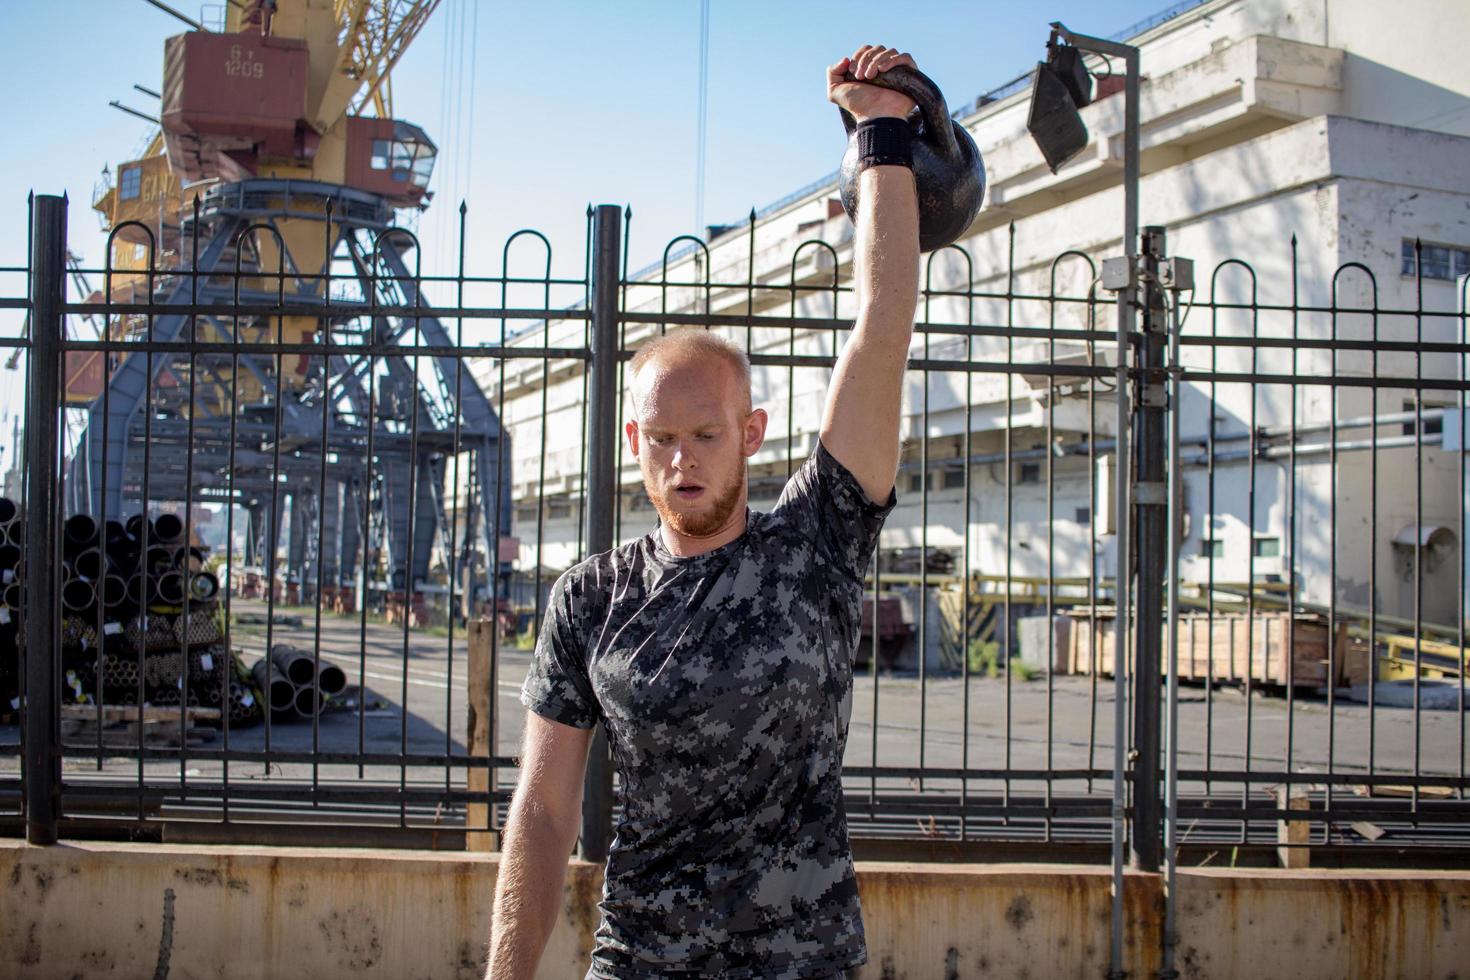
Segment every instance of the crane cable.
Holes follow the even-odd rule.
[[[700,36],[698,82],[697,132],[695,188],[695,211],[694,234],[702,240],[708,234],[704,221],[706,154],[707,144],[709,29],[710,0],[700,0]]]
[[[468,180],[473,178],[474,171],[473,166],[475,134],[476,130],[475,119],[475,106],[477,65],[478,59],[478,12],[481,4],[475,3],[473,7],[469,36],[470,46],[470,72],[468,118],[468,136],[466,142],[466,160],[465,169],[468,176],[466,191],[468,193]]]
[[[454,36],[454,0],[450,0],[442,20],[444,26],[443,39],[439,64],[441,84],[439,106],[439,117],[436,135],[442,145],[452,145],[451,120],[450,107],[452,94],[458,90],[451,40]],[[447,154],[441,153],[436,165],[436,176],[444,192],[438,196],[452,199],[453,191],[451,173],[454,168]],[[447,228],[447,219],[442,218],[435,222],[433,240],[436,255],[442,255],[445,249]]]

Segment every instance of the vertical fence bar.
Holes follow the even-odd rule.
[[[588,476],[588,552],[593,555],[612,548],[617,489],[614,453],[618,443],[618,312],[621,209],[613,205],[598,205],[594,218],[592,275],[590,284],[591,338]],[[579,856],[586,861],[604,861],[610,841],[612,801],[612,770],[605,730],[599,726],[593,739],[585,777]]]
[[[1140,410],[1137,417],[1137,617],[1136,632],[1134,730],[1137,759],[1134,784],[1135,814],[1131,857],[1134,865],[1144,871],[1158,871],[1160,862],[1161,795],[1158,776],[1160,753],[1160,672],[1163,644],[1162,625],[1165,560],[1168,547],[1165,471],[1166,441],[1164,355],[1168,324],[1157,271],[1167,251],[1164,228],[1152,226],[1143,230],[1142,242],[1144,323],[1140,383]]]
[[[1297,237],[1294,233],[1291,237],[1291,335],[1293,341],[1290,356],[1292,382],[1290,389],[1288,469],[1287,473],[1285,554],[1287,581],[1287,637],[1286,646],[1288,675],[1286,716],[1286,740],[1284,754],[1284,771],[1291,773],[1294,763],[1295,733],[1295,675],[1294,670],[1296,643],[1297,579],[1296,570],[1298,558],[1297,529],[1297,456],[1298,444],[1297,427],[1299,395],[1296,379],[1299,373],[1298,351],[1300,308]],[[1328,665],[1327,697],[1329,717],[1335,706],[1335,691],[1338,681],[1334,662]],[[1332,784],[1329,779],[1326,790],[1326,810],[1330,812]],[[1331,833],[1331,820],[1323,820],[1324,844]],[[1328,763],[1330,770],[1333,753],[1333,740],[1329,736]]]
[[[930,386],[931,332],[926,329],[923,335],[923,353],[925,365],[922,371],[922,396],[920,450],[920,542],[918,607],[916,611],[918,620],[919,719],[918,760],[919,771],[918,788],[923,793],[926,755],[928,677],[926,667],[927,657],[929,588],[928,571],[931,473],[930,468]],[[923,313],[926,322],[931,321],[932,281],[932,262],[936,252],[931,254],[925,265]],[[875,604],[874,623],[875,636],[878,629],[877,607]]]
[[[965,337],[964,428],[962,451],[964,466],[962,481],[963,505],[963,533],[961,586],[960,645],[962,693],[961,736],[961,771],[968,774],[970,766],[971,677],[970,658],[970,617],[972,550],[971,543],[973,452],[973,371],[969,369],[974,359],[974,336],[968,332]],[[965,281],[966,325],[972,327],[974,318],[974,292],[975,280],[973,268],[968,263]],[[968,791],[970,781],[967,775],[960,782],[960,841],[967,840]]]
[[[1010,665],[1012,638],[1012,613],[1014,537],[1013,451],[1014,439],[1014,371],[1007,371],[1005,375],[1005,418],[1003,438],[1004,470],[1004,539],[1005,543],[1003,616],[1001,627],[1003,639],[997,651],[996,663],[1003,672],[1004,688],[1004,761],[1005,775],[1002,800],[1005,808],[1004,825],[1010,826],[1011,792],[1011,773],[1013,769],[1013,681]],[[1014,335],[1015,331],[1016,279],[1015,247],[1016,229],[1014,220],[1009,223],[1007,234],[1006,317],[1006,362],[1009,366],[1015,362]]]
[[[1097,739],[1098,681],[1100,674],[1100,636],[1098,612],[1102,581],[1098,572],[1097,523],[1099,506],[1096,393],[1099,380],[1094,376],[1088,380],[1087,395],[1088,509],[1088,579],[1087,583],[1089,703],[1086,793],[1091,796],[1094,790],[1093,775]],[[1096,329],[1095,310],[1091,301],[1094,286],[1089,288],[1087,327],[1090,332]],[[1094,344],[1089,340],[1087,347],[1089,367],[1095,363]]]
[[[52,195],[35,195],[32,204],[33,227],[30,293],[30,389],[34,410],[27,428],[26,558],[25,623],[26,648],[25,767],[27,839],[30,844],[49,845],[57,841],[60,809],[60,768],[54,647],[55,638],[55,592],[50,586],[56,569],[58,437],[59,378],[62,354],[67,199]]]
[[[1419,780],[1422,775],[1422,697],[1421,682],[1423,674],[1423,590],[1422,573],[1424,560],[1423,509],[1423,448],[1424,412],[1423,390],[1416,384],[1412,405],[1414,414],[1414,516],[1413,523],[1415,538],[1413,557],[1412,588],[1414,653],[1412,758],[1413,766],[1412,811],[1418,813],[1420,806],[1420,789]],[[1422,242],[1416,239],[1415,282],[1415,348],[1413,355],[1416,382],[1422,381],[1423,310],[1423,283]],[[1373,388],[1372,412],[1375,432],[1377,428],[1376,418],[1380,412],[1380,391]],[[1461,648],[1461,686],[1463,686],[1464,661]],[[1377,549],[1376,535],[1369,548]],[[1377,321],[1375,316],[1375,342],[1377,338]]]
[[[225,667],[221,675],[221,719],[224,753],[221,760],[222,820],[227,825],[230,821],[230,757],[233,699],[231,694],[234,674],[230,665],[232,660],[232,598],[237,588],[236,567],[234,563],[235,515],[240,495],[237,490],[236,448],[238,431],[239,403],[240,332],[238,314],[232,310],[228,338],[231,342],[229,380],[228,469],[225,479],[227,491],[223,602],[223,638]],[[191,275],[197,279],[199,266],[198,241],[201,205],[197,196],[192,205],[193,219]],[[251,521],[246,517],[247,539],[251,533]],[[216,332],[220,329],[220,321],[215,319]],[[109,386],[104,386],[104,396]]]
[[[1470,457],[1466,442],[1470,435],[1466,430],[1467,410],[1466,382],[1470,380],[1466,357],[1463,348],[1467,341],[1467,288],[1470,284],[1470,276],[1462,276],[1459,282],[1459,343],[1463,346],[1459,359],[1459,411],[1460,453],[1458,465],[1459,489],[1457,513],[1460,551],[1457,573],[1458,579],[1456,597],[1456,645],[1463,653],[1466,643],[1467,596],[1466,579],[1467,567],[1470,563],[1470,549],[1466,542],[1467,513],[1470,513],[1470,499],[1467,495],[1467,461]],[[1466,777],[1466,688],[1462,667],[1461,682],[1458,688],[1457,721],[1457,745],[1458,777],[1461,781],[1457,796],[1461,801],[1466,798],[1464,781]]]
[[[319,754],[321,745],[320,716],[323,701],[320,684],[325,575],[326,516],[335,492],[328,480],[328,461],[331,444],[332,380],[332,356],[324,349],[321,355],[322,386],[320,422],[321,443],[318,456],[317,512],[315,523],[314,595],[313,640],[312,647],[313,669],[312,751],[314,755]],[[331,266],[336,243],[332,222],[335,200],[327,199],[323,219],[323,255],[321,289],[324,305],[331,305]],[[321,338],[323,347],[328,347],[333,339],[329,321],[322,321]],[[313,764],[313,787],[319,784],[319,768]],[[340,580],[340,556],[333,565]],[[452,569],[453,554],[447,557]],[[452,611],[452,592],[448,603]],[[445,688],[452,688],[452,678]],[[453,575],[451,570],[450,581],[452,590]],[[303,574],[302,591],[306,585]]]
[[[1180,292],[1176,289],[1169,307],[1168,322],[1168,481],[1167,530],[1168,550],[1165,572],[1167,595],[1167,652],[1168,660],[1165,765],[1165,833],[1164,850],[1165,872],[1165,910],[1160,978],[1177,978],[1179,974],[1174,963],[1177,944],[1178,785],[1179,703],[1179,635],[1180,613],[1179,578],[1182,538],[1182,507],[1183,503],[1180,440],[1182,388],[1182,365],[1180,359],[1180,338],[1182,319],[1179,313]]]
[[[1254,785],[1251,779],[1253,751],[1255,649],[1256,597],[1256,560],[1257,458],[1260,436],[1258,429],[1259,386],[1255,380],[1259,368],[1258,349],[1253,343],[1249,351],[1249,370],[1252,380],[1249,387],[1250,401],[1248,416],[1249,447],[1248,454],[1246,503],[1246,526],[1247,536],[1246,566],[1244,688],[1244,706],[1245,714],[1242,743],[1245,778],[1241,788],[1241,805],[1248,808]],[[1257,341],[1259,334],[1257,295],[1252,272],[1251,307],[1251,341]],[[1242,842],[1249,842],[1250,822],[1246,819],[1242,824]],[[1269,665],[1269,647],[1264,652],[1264,662]],[[1285,792],[1290,799],[1291,785],[1288,781]]]
[[[422,248],[415,249],[415,268],[411,279],[413,291],[412,342],[415,351],[407,386],[412,399],[410,407],[407,512],[407,543],[403,575],[402,610],[403,621],[400,732],[400,757],[405,760],[408,754],[409,678],[411,663],[410,635],[416,585],[415,576],[415,542],[418,518],[420,477],[419,434],[420,405],[423,400],[418,389],[420,361],[418,350],[423,344],[420,310],[423,301]],[[399,799],[400,809],[399,822],[401,827],[408,827],[407,812],[408,781],[406,761],[400,761]],[[385,519],[397,503],[390,500],[384,510]],[[403,279],[395,275],[392,279],[403,292]],[[382,247],[381,234],[374,243],[375,254]],[[390,569],[388,585],[390,596],[393,589],[392,575],[394,570]],[[313,790],[316,786],[317,765],[313,761]],[[398,556],[394,553],[393,559],[396,566]]]
[[[1218,369],[1219,308],[1216,302],[1216,280],[1219,270],[1218,265],[1212,274],[1209,299],[1211,319],[1210,331],[1208,400],[1206,407],[1206,499],[1202,534],[1209,534],[1210,545],[1206,552],[1205,619],[1203,626],[1205,638],[1214,636],[1215,610],[1216,552],[1218,548],[1223,556],[1220,532],[1213,525],[1216,512],[1216,481],[1219,391],[1215,379]],[[1207,673],[1205,685],[1204,789],[1207,795],[1213,791],[1213,772],[1215,659],[1212,646],[1207,661]],[[1234,663],[1233,642],[1229,653],[1230,663]]]
[[[445,699],[445,794],[451,793],[453,788],[453,766],[448,760],[453,754],[452,728],[455,685],[454,662],[456,587],[466,568],[473,569],[473,562],[467,560],[461,566],[461,558],[472,540],[472,514],[467,493],[464,533],[461,540],[459,529],[459,506],[461,494],[460,464],[463,453],[462,431],[463,427],[464,319],[462,312],[455,317],[455,368],[452,429],[453,447],[451,454],[450,480],[449,553],[446,557],[449,590],[446,599],[446,637],[445,656],[446,676]],[[455,280],[455,304],[462,311],[464,307],[467,203],[462,200],[458,210],[457,257]],[[470,570],[462,595],[466,640],[472,636],[468,623],[476,618],[474,576]],[[499,695],[492,686],[484,705],[487,723],[494,717],[490,702]],[[471,775],[490,777],[494,770],[482,772],[471,766],[466,771],[466,789],[471,788]],[[497,620],[492,610],[491,630],[473,634],[476,642],[484,642]],[[492,757],[496,754],[492,733],[486,754]],[[467,835],[475,829],[474,822],[466,819]],[[483,788],[493,791],[493,779],[487,778]],[[493,561],[487,550],[487,561]],[[485,819],[487,830],[490,821]],[[493,563],[487,566],[493,571]]]
[[[1327,655],[1330,664],[1336,664],[1337,624],[1337,510],[1339,483],[1337,421],[1338,417],[1338,353],[1336,345],[1338,339],[1337,278],[1334,274],[1331,294],[1330,339],[1334,342],[1329,355],[1329,375],[1331,379],[1327,400],[1329,453],[1328,458],[1328,574]],[[1376,638],[1370,625],[1368,640],[1369,657],[1368,740],[1368,774],[1373,775],[1374,678],[1377,672],[1374,656]],[[1336,706],[1335,698],[1328,703],[1328,774],[1334,775]],[[1329,779],[1326,800],[1331,805],[1333,788]],[[1370,610],[1377,606],[1370,592],[1369,600]],[[1370,464],[1370,469],[1376,472],[1376,457]],[[1370,514],[1375,509],[1370,502]]]

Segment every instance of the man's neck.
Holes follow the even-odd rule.
[[[672,555],[682,558],[696,557],[715,550],[739,538],[746,530],[748,515],[747,501],[742,498],[724,527],[708,536],[688,536],[675,531],[665,522],[660,522],[659,531],[665,547]]]

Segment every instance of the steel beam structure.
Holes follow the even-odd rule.
[[[478,488],[497,502],[500,528],[510,526],[510,482],[494,478],[509,462],[508,437],[479,385],[461,377],[456,358],[417,353],[415,348],[450,346],[451,337],[429,306],[407,257],[413,236],[390,227],[394,209],[379,196],[317,182],[253,179],[220,186],[202,197],[184,226],[184,240],[194,245],[178,270],[150,274],[146,302],[117,311],[138,318],[131,336],[109,342],[121,360],[103,394],[91,407],[66,479],[66,511],[117,520],[157,503],[232,501],[250,510],[255,535],[269,537],[272,499],[279,514],[282,494],[293,498],[284,577],[295,577],[314,596],[318,568],[324,585],[351,584],[361,567],[356,553],[367,529],[370,561],[364,580],[411,592],[427,579],[436,546],[450,530],[442,484],[450,455],[469,452]],[[283,335],[285,317],[231,312],[243,306],[289,308],[297,321],[313,321],[323,355]],[[481,517],[465,538],[482,541],[485,555],[497,555],[495,510],[476,500],[467,510]],[[359,292],[357,301],[328,294],[345,285]],[[350,263],[351,275],[334,276],[337,263]],[[387,540],[375,548],[373,539],[383,529]],[[111,270],[103,296],[111,303]]]

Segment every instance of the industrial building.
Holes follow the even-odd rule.
[[[1335,349],[1333,340],[1463,341],[1459,278],[1470,266],[1470,91],[1455,30],[1443,29],[1444,15],[1464,26],[1466,14],[1424,1],[1398,5],[1393,18],[1408,29],[1384,30],[1382,6],[1346,0],[1210,1],[1177,6],[1125,38],[1142,49],[1142,223],[1166,229],[1169,254],[1192,258],[1197,282],[1181,311],[1184,335],[1278,338],[1275,347],[1185,345],[1184,363],[1261,375],[1464,377],[1461,355]],[[1457,622],[1456,566],[1461,554],[1462,392],[1362,387],[1255,383],[1186,385],[1180,410],[1185,478],[1182,580],[1291,584],[1302,602],[1364,610],[1440,624]],[[898,508],[887,522],[880,547],[890,553],[927,544],[984,575],[1101,580],[1113,566],[1110,441],[1116,416],[1110,385],[1054,372],[1012,375],[911,370]],[[1113,315],[1093,278],[1102,258],[1121,253],[1123,97],[1100,61],[1097,99],[1081,113],[1093,138],[1087,150],[1052,174],[1026,128],[1030,79],[1022,76],[956,110],[984,154],[989,180],[986,205],[959,246],[929,257],[920,317],[931,323],[1108,329]],[[732,226],[711,228],[708,248],[681,243],[625,287],[634,312],[851,316],[850,273],[853,228],[838,203],[835,174]],[[582,485],[581,374],[571,364],[559,374],[528,365],[480,380],[503,403],[512,446],[519,567],[544,579],[578,559]],[[753,506],[768,506],[815,442],[827,371],[756,366],[755,397],[772,415],[765,446],[750,464]],[[920,334],[913,356],[991,361],[1109,365],[1114,352],[1081,343]],[[655,525],[634,461],[623,451],[620,536],[627,541]],[[754,330],[751,353],[832,354],[834,338],[828,331]],[[581,339],[583,323],[566,320],[523,333],[518,343],[556,347]],[[628,348],[660,325],[626,324]],[[1189,316],[1190,297],[1215,305]],[[970,492],[964,493],[967,419]],[[744,343],[745,328],[718,328]]]

